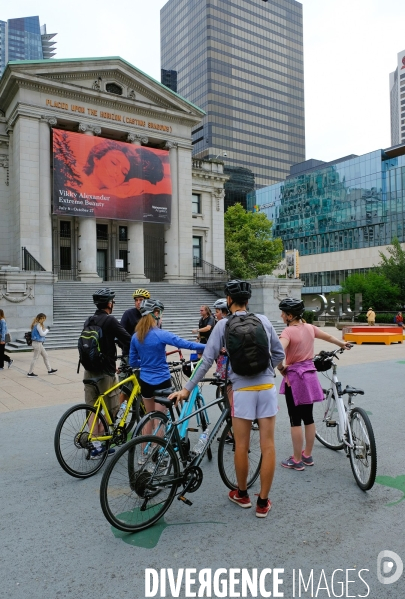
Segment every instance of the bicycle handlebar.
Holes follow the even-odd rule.
[[[329,352],[322,350],[322,351],[318,353],[316,357],[320,357],[324,358],[329,357],[335,357],[338,359],[339,359],[337,355],[337,354],[341,354],[347,349],[345,348],[339,348],[339,349]],[[350,343],[350,347],[353,347],[352,343],[351,345]]]

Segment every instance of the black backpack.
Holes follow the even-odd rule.
[[[268,337],[261,320],[257,316],[252,313],[248,313],[240,315],[231,315],[227,320],[225,328],[225,343],[233,373],[243,376],[248,376],[260,373],[267,369],[270,361],[269,342]]]
[[[29,331],[24,334],[24,337],[28,346],[32,346],[32,335],[31,331]]]
[[[80,363],[88,371],[96,373],[103,373],[106,368],[106,359],[101,350],[103,334],[102,326],[103,326],[109,315],[107,313],[104,317],[92,316],[86,320],[82,331],[78,341],[79,360],[78,371],[79,373]]]

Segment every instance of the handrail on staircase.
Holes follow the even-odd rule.
[[[37,261],[27,249],[23,245],[22,250],[22,271],[45,271],[41,264]]]
[[[201,259],[195,259],[193,268],[194,282],[204,288],[219,295],[223,295],[222,290],[223,285],[230,279],[230,272]]]

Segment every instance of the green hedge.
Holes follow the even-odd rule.
[[[393,320],[396,313],[376,313],[376,323],[385,324],[394,324]],[[355,320],[359,322],[367,322],[367,318],[366,313],[361,313],[361,314],[355,317]]]
[[[314,317],[315,315],[313,311],[304,310],[303,317],[306,322],[311,324],[312,322],[313,324]]]

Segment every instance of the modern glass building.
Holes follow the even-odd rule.
[[[302,5],[294,0],[270,0],[266,3],[259,0],[168,0],[161,12],[161,69],[177,71],[177,92],[203,109],[207,113],[201,124],[193,129],[193,155],[199,158],[216,158],[226,153],[225,165],[252,169],[257,187],[265,186],[284,179],[289,173],[290,166],[305,159],[304,86]]]
[[[292,174],[283,182],[252,192],[248,197],[248,209],[264,211],[273,222],[274,235],[282,239],[285,250],[298,249],[300,257],[300,277],[305,283],[307,292],[333,291],[349,274],[365,271],[379,263],[379,253],[397,237],[401,243],[405,241],[405,144],[385,150],[378,150],[362,156],[351,156],[327,163],[309,160],[292,168]]]
[[[0,21],[0,77],[2,74],[8,61],[47,59],[55,55],[55,42],[51,41],[56,34],[46,34],[46,25],[41,27],[38,16],[22,17],[6,21]]]
[[[395,71],[390,74],[390,104],[391,126],[391,144],[394,145],[405,142],[405,50],[397,54],[397,66]]]

